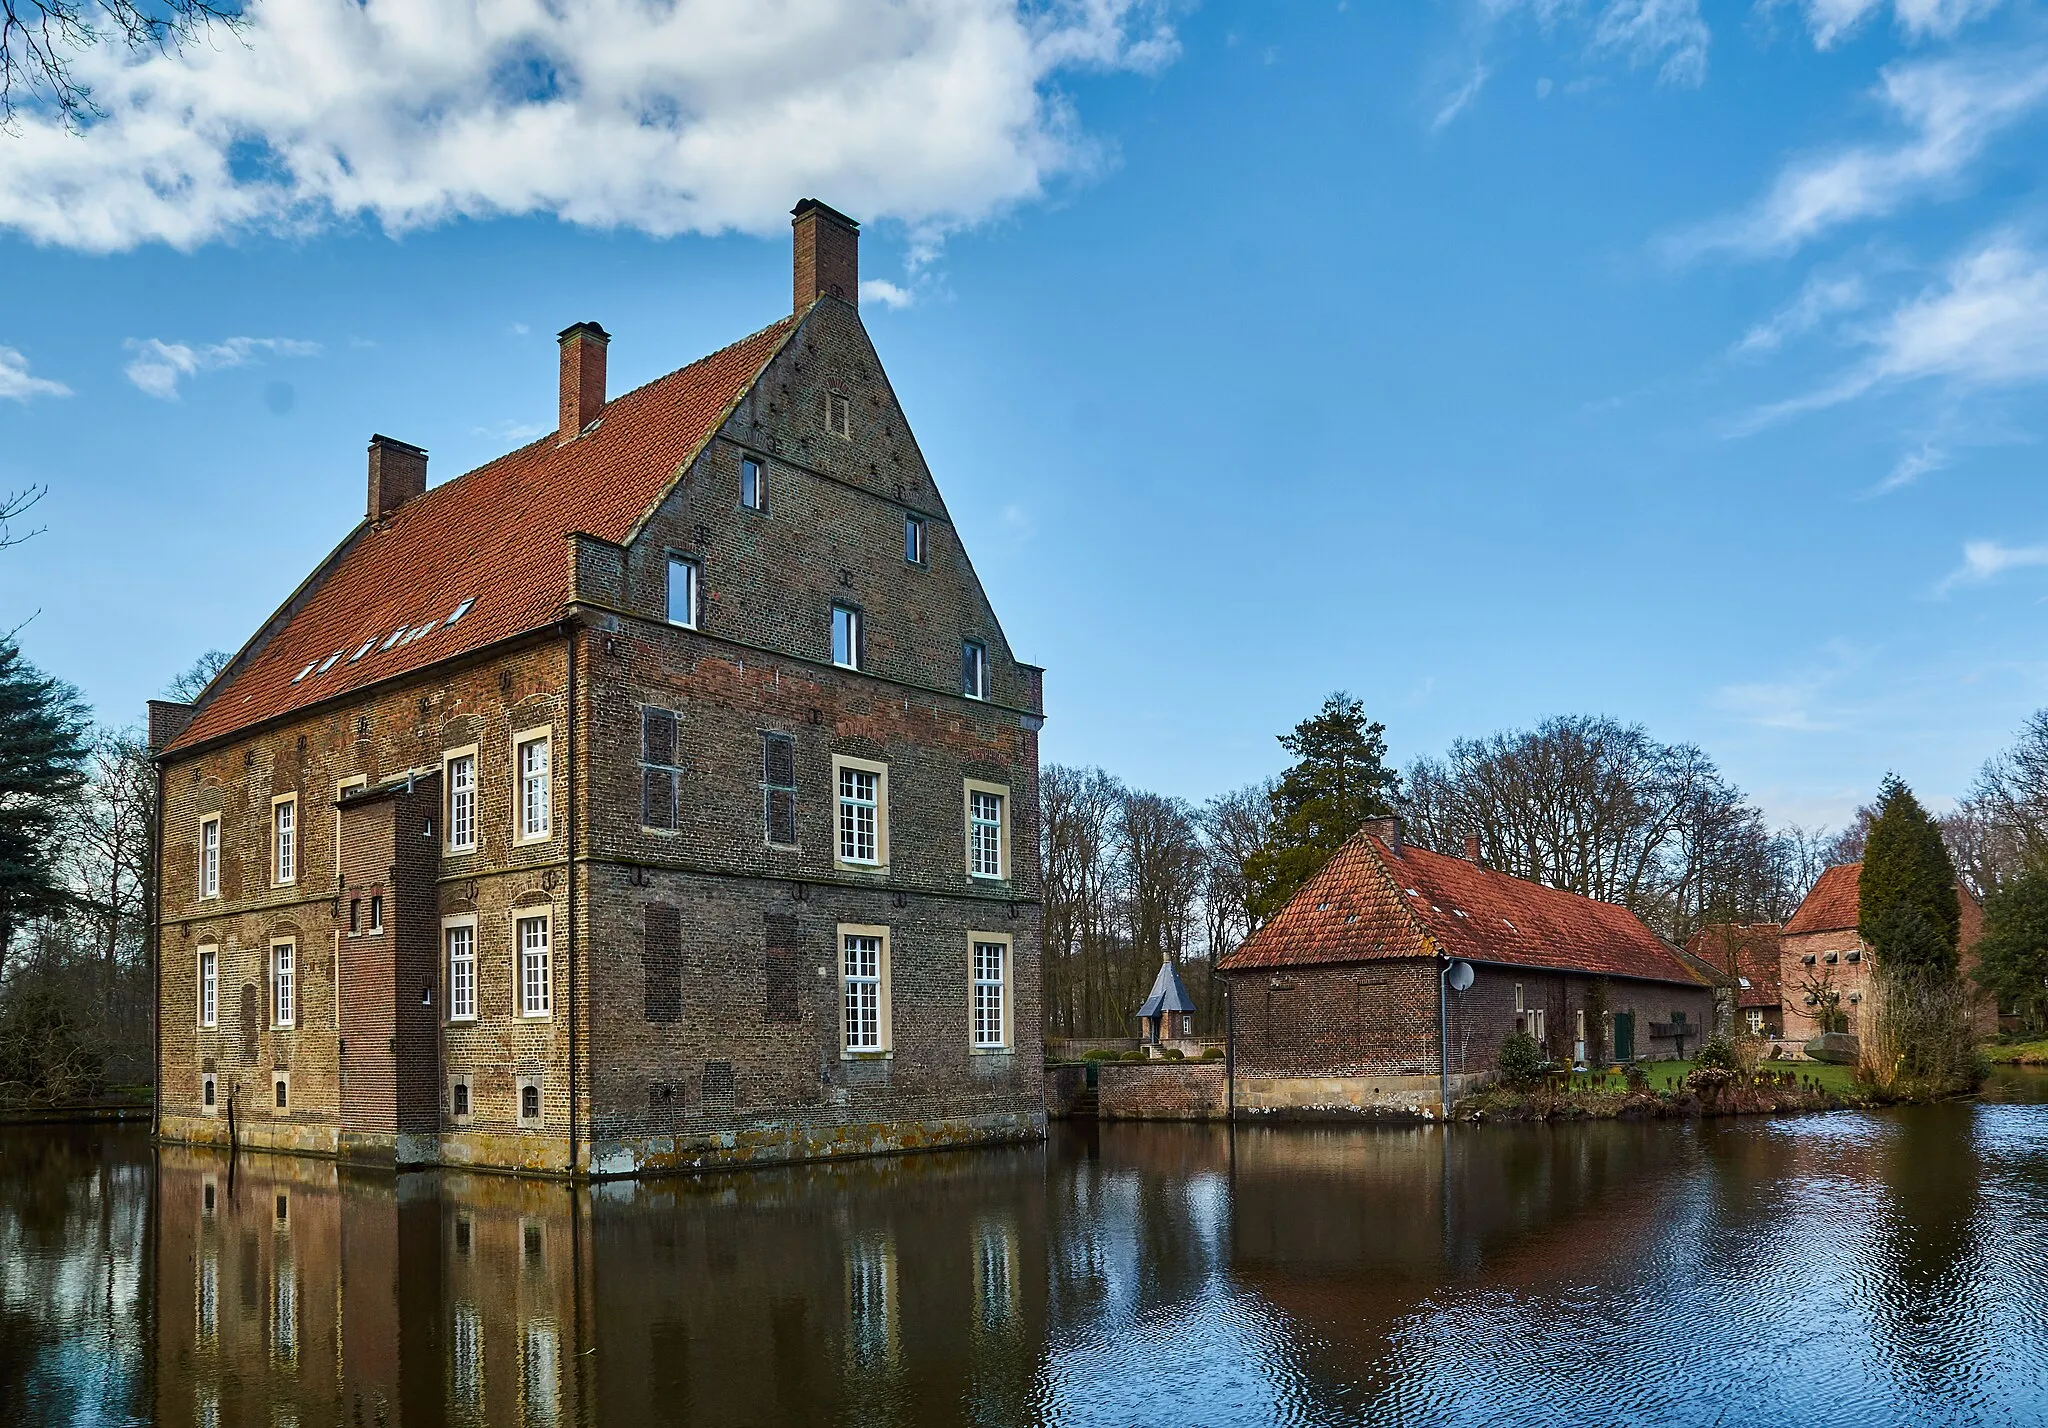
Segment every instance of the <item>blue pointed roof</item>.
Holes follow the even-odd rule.
[[[1195,1006],[1170,957],[1163,962],[1150,994],[1137,1013],[1137,1017],[1146,1018],[1165,1012],[1194,1012]]]

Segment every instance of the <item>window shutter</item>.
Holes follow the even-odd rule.
[[[674,1023],[681,1019],[681,936],[679,908],[673,905],[651,904],[644,909],[643,969],[645,982],[645,1016],[650,1023]]]

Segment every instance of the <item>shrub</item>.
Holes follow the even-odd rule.
[[[1098,1062],[1118,1059],[1122,1053],[1114,1049],[1094,1048],[1083,1053],[1081,1060],[1091,1062]]]
[[[1700,1048],[1695,1059],[1696,1067],[1703,1070],[1715,1070],[1732,1073],[1738,1069],[1736,1054],[1728,1040],[1718,1034],[1707,1040]]]
[[[1504,1039],[1500,1053],[1498,1065],[1502,1081],[1511,1086],[1526,1087],[1534,1084],[1542,1077],[1544,1062],[1540,1047],[1533,1037],[1523,1032],[1514,1032]]]
[[[1217,1061],[1225,1058],[1225,1048],[1218,1046],[1206,1047],[1202,1052],[1200,1059],[1204,1061]]]
[[[1179,1048],[1168,1047],[1163,1049],[1160,1054],[1162,1059],[1172,1061],[1180,1061],[1185,1059],[1185,1053]]]
[[[1881,965],[1871,981],[1860,1051],[1859,1079],[1881,1096],[1906,1098],[1946,1095],[1975,1089],[1987,1074],[1984,1059],[1976,1048],[1966,989],[1956,974]]]
[[[1142,1050],[1134,1050],[1121,1053],[1118,1059],[1124,1062],[1142,1062],[1148,1059],[1147,1053]]]
[[[1649,1080],[1647,1070],[1641,1062],[1632,1060],[1623,1067],[1623,1074],[1630,1093],[1642,1092],[1648,1089]]]
[[[87,1042],[66,999],[51,987],[36,987],[14,995],[0,1021],[0,1100],[50,1104],[86,1098],[99,1094],[104,1088],[104,1057]]]

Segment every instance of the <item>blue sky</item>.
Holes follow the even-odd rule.
[[[1941,804],[2047,699],[2048,508],[2041,481],[2048,385],[2048,12],[2017,0],[1904,0],[1147,3],[791,0],[776,27],[738,0],[692,0],[668,15],[595,0],[504,6],[485,24],[457,5],[284,0],[257,7],[248,36],[133,65],[88,59],[107,118],[71,137],[34,112],[0,146],[0,486],[48,483],[37,538],[0,555],[0,605],[30,654],[120,723],[203,648],[236,646],[360,514],[365,440],[376,430],[426,445],[443,480],[552,425],[555,330],[591,318],[611,330],[614,391],[664,372],[776,318],[788,303],[787,207],[811,193],[864,219],[864,314],[1018,655],[1048,665],[1045,754],[1198,800],[1277,769],[1276,735],[1341,686],[1381,717],[1398,760],[1558,712],[1604,712],[1701,745],[1778,821],[1838,824],[1892,767]]]

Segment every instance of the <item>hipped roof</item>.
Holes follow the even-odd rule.
[[[1181,1012],[1192,1013],[1196,1008],[1172,961],[1164,960],[1148,997],[1136,1014],[1142,1019],[1166,1012]]]
[[[1454,857],[1404,844],[1396,849],[1376,834],[1362,829],[1261,929],[1217,964],[1224,971],[1443,956],[1501,965],[1572,971],[1698,986],[1708,984],[1627,909],[1521,879]]]

